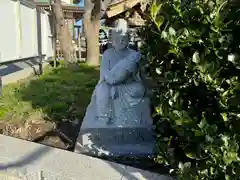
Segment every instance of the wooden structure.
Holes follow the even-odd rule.
[[[128,22],[130,27],[136,27],[143,26],[145,22],[144,17],[144,11],[146,10],[148,2],[148,0],[117,0],[110,4],[106,10],[106,12],[102,19],[106,19],[105,23],[107,26],[111,26],[114,21],[119,18],[125,18]]]
[[[62,4],[63,8],[63,11],[65,16],[65,20],[69,28],[70,34],[72,34],[73,37],[75,37],[75,33],[74,26],[75,22],[79,20],[83,17],[84,12],[84,8],[69,4],[65,3]],[[35,0],[37,1],[36,2],[37,6],[42,7],[40,8],[46,11],[48,11],[50,10],[50,6],[48,1]]]
[[[65,18],[65,23],[66,23],[70,33],[72,36],[72,42],[76,53],[76,57],[81,57],[80,55],[81,47],[79,43],[80,35],[79,31],[77,30],[80,28],[75,26],[75,22],[81,19],[82,19],[84,12],[84,8],[74,5],[72,5],[62,1],[62,5]],[[50,11],[50,5],[49,0],[35,0],[37,6],[46,11]],[[56,44],[56,58],[58,59],[62,59],[63,57],[63,53],[60,47],[60,43],[57,37]],[[76,32],[77,34],[77,41],[76,38]],[[70,0],[69,2],[71,2]]]
[[[145,25],[144,13],[147,8],[147,7],[149,0],[115,0],[114,2],[109,5],[108,6],[103,17],[101,18],[105,19],[105,26],[109,27],[108,37],[109,41],[109,46],[111,46],[111,28],[114,24],[115,20],[120,19],[118,18],[123,18],[128,21],[128,23],[130,30],[130,47],[134,49],[138,49],[141,47],[141,43],[142,43],[138,33],[139,31],[138,29],[143,26]]]

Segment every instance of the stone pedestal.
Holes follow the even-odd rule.
[[[127,127],[127,126],[122,127],[115,125],[105,125],[105,124],[95,120],[90,121],[90,119],[87,121],[83,121],[83,122],[77,141],[75,148],[75,152],[80,153],[96,156],[113,156],[136,157],[142,157],[150,156],[154,155],[155,147],[155,143],[153,131],[153,127],[151,126],[145,127],[147,126],[131,126]]]

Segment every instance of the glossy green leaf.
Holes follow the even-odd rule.
[[[155,20],[155,23],[158,28],[159,29],[162,25],[164,22],[164,17],[162,16],[157,16]]]
[[[224,121],[227,121],[228,120],[227,115],[227,113],[221,113],[221,115]]]
[[[198,125],[199,128],[202,129],[203,129],[208,125],[206,119],[204,117]]]
[[[146,23],[142,37],[144,44],[142,52],[146,58],[148,66],[148,77],[151,81],[149,87],[152,101],[151,103],[154,108],[161,107],[159,113],[153,117],[156,124],[157,142],[157,147],[161,146],[156,153],[165,158],[161,165],[165,166],[171,170],[172,175],[181,180],[189,179],[194,180],[226,179],[240,176],[240,158],[238,157],[239,151],[240,137],[238,128],[240,116],[240,80],[239,76],[240,72],[240,62],[238,63],[239,46],[240,42],[239,30],[239,5],[236,4],[229,0],[203,1],[184,1],[179,0],[169,1],[160,1],[161,7],[158,13],[147,14]],[[152,12],[157,12],[159,2],[155,4]],[[162,73],[156,73],[157,67]]]
[[[169,27],[169,33],[171,36],[175,36],[176,35],[176,31],[171,27]]]
[[[158,3],[158,2],[159,1],[155,0],[154,1],[151,7],[151,16],[154,21],[156,20],[157,15],[159,12],[162,6],[162,3]]]
[[[193,55],[192,60],[194,63],[198,64],[200,61],[200,57],[198,52],[195,52]]]

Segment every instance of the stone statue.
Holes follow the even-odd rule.
[[[105,51],[102,57],[100,72],[100,79],[93,93],[90,104],[87,108],[81,129],[80,134],[83,133],[83,129],[92,129],[96,128],[99,134],[101,128],[105,128],[104,133],[106,133],[109,129],[109,135],[100,135],[100,138],[105,139],[107,138],[103,136],[113,136],[118,131],[124,132],[123,136],[130,136],[124,139],[130,140],[132,136],[134,141],[137,139],[136,134],[131,136],[132,131],[137,132],[139,127],[143,137],[146,132],[147,136],[151,136],[151,130],[152,122],[149,99],[146,95],[146,91],[141,78],[139,70],[139,65],[141,58],[140,52],[128,48],[128,30],[126,21],[120,18],[117,22],[116,26],[112,31],[112,42],[113,47]],[[109,139],[104,143],[110,143]],[[134,142],[129,142],[130,144],[134,144]]]
[[[87,110],[85,118],[88,119],[88,117],[94,115],[96,119],[100,121],[110,125],[113,123],[121,125],[128,124],[145,124],[152,123],[150,115],[149,103],[149,99],[145,97],[146,91],[144,87],[138,70],[139,62],[141,58],[141,54],[134,50],[128,48],[128,30],[125,23],[127,23],[123,19],[119,19],[116,28],[112,32],[112,38],[113,48],[106,50],[102,57],[100,72],[100,79],[97,85],[93,94],[92,101],[90,105]]]

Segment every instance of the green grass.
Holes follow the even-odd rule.
[[[80,119],[84,116],[85,110],[90,100],[92,92],[98,80],[99,72],[95,68],[82,65],[80,67],[68,69],[62,67],[55,69],[49,67],[45,69],[45,74],[38,78],[33,77],[5,86],[3,90],[3,96],[0,100],[0,121],[26,121],[32,118],[44,118],[52,121],[73,120],[77,117]]]

